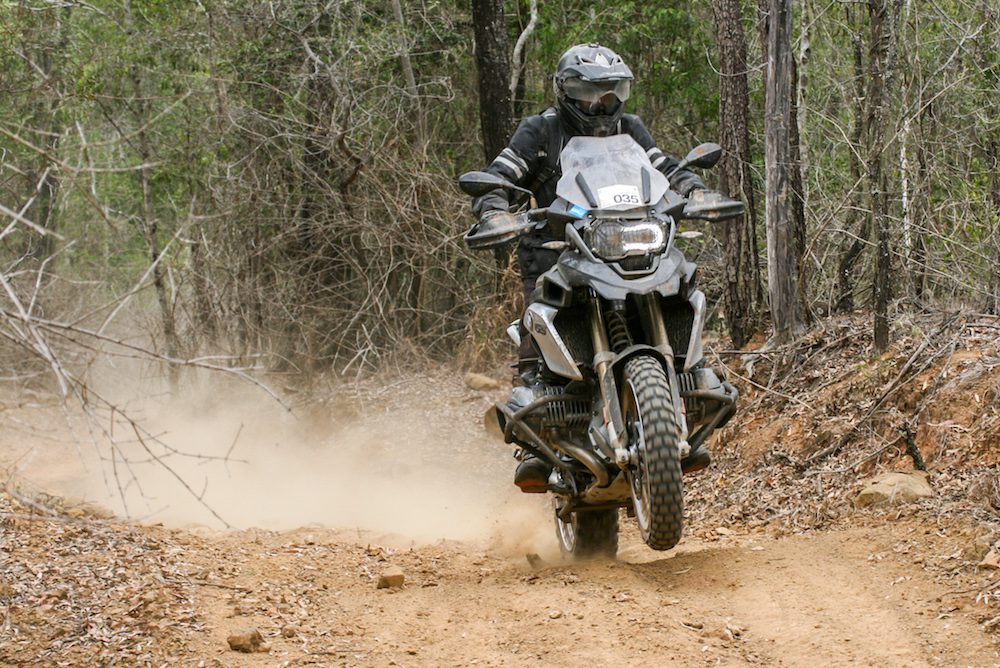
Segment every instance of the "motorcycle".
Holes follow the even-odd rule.
[[[573,557],[616,556],[620,507],[634,517],[644,542],[654,550],[670,550],[680,541],[683,528],[683,474],[707,466],[706,440],[735,414],[738,391],[705,363],[701,338],[706,316],[706,297],[697,288],[697,267],[675,247],[675,239],[697,235],[677,232],[678,219],[723,220],[743,214],[743,204],[704,190],[687,199],[670,190],[668,178],[652,166],[645,152],[630,135],[571,138],[560,154],[562,172],[552,205],[520,212],[515,227],[480,239],[475,226],[465,237],[471,248],[491,248],[546,225],[556,239],[543,246],[561,252],[556,264],[539,278],[535,295],[521,319],[506,330],[517,346],[524,330],[540,352],[540,368],[523,387],[515,387],[507,401],[495,404],[495,419],[505,441],[553,466],[545,489],[552,495],[556,533],[562,552]],[[469,195],[480,196],[499,188],[531,195],[529,191],[488,172],[469,172],[459,177],[459,186]],[[714,167],[722,153],[719,145],[708,143],[693,149],[677,167]]]

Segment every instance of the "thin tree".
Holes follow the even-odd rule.
[[[150,98],[145,92],[138,59],[130,63],[128,69],[132,95],[131,105],[132,119],[137,129],[132,140],[140,160],[140,166],[135,172],[140,186],[141,206],[138,218],[146,237],[148,255],[152,266],[152,280],[160,310],[162,328],[167,356],[178,359],[180,346],[175,317],[173,300],[168,291],[166,278],[161,256],[160,221],[154,208],[153,177],[151,165],[153,161],[154,140],[151,136]],[[128,34],[133,36],[138,34],[132,0],[127,0],[124,6]],[[172,388],[176,388],[179,376],[177,366],[169,365],[168,370]]]
[[[31,182],[36,187],[25,215],[46,229],[55,231],[59,227],[56,215],[56,205],[61,183],[57,166],[51,162],[51,157],[57,155],[64,123],[61,63],[66,57],[71,7],[67,6],[39,13],[39,28],[48,33],[33,45],[26,44],[19,55],[29,61],[40,80],[35,102],[34,123],[45,150],[45,155],[40,158],[37,171],[31,174]],[[41,262],[49,259],[55,250],[53,235],[49,234],[34,239],[31,249],[32,255]]]
[[[734,198],[742,198],[746,206],[746,215],[722,224],[722,239],[725,252],[725,267],[724,306],[731,338],[735,347],[743,347],[756,330],[758,306],[763,300],[756,236],[757,230],[757,215],[750,171],[750,154],[748,129],[749,101],[747,73],[747,47],[739,0],[714,0],[713,5],[716,36],[720,54],[720,140],[724,151],[720,169],[720,189]]]
[[[479,103],[479,113],[485,159],[489,162],[500,153],[508,142],[513,124],[513,111],[509,83],[511,79],[510,53],[502,0],[472,0],[472,12],[478,77]]]
[[[851,146],[849,152],[849,171],[852,187],[849,195],[852,205],[848,207],[845,228],[851,231],[857,224],[857,231],[853,232],[840,252],[836,277],[836,288],[835,307],[838,311],[847,312],[854,309],[854,269],[868,242],[871,228],[871,214],[864,213],[863,194],[857,187],[861,180],[861,157],[860,153],[865,127],[865,95],[863,45],[861,30],[854,18],[856,12],[849,3],[844,6],[845,16],[852,45],[853,69]],[[860,223],[855,222],[860,216]]]
[[[887,0],[869,0],[868,5],[870,32],[867,99],[868,103],[867,130],[869,204],[876,231],[876,260],[873,290],[874,322],[874,341],[876,349],[881,352],[888,348],[888,303],[891,295],[890,274],[891,263],[888,218],[888,175],[884,165],[887,142],[887,88],[892,72],[892,53],[894,26],[898,18],[898,5],[891,11]]]
[[[793,223],[793,194],[791,186],[792,76],[790,42],[792,19],[790,0],[769,0],[767,20],[767,67],[765,103],[766,224],[768,259],[768,287],[771,316],[775,342],[782,343],[793,337],[800,325],[800,311],[797,285],[798,259],[796,253],[797,245]]]

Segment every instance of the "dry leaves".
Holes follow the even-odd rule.
[[[0,663],[49,663],[53,665],[84,665],[90,663],[128,665],[142,665],[174,653],[184,633],[202,628],[190,597],[183,587],[174,583],[186,579],[186,566],[178,553],[170,553],[167,541],[142,529],[93,521],[88,517],[73,518],[32,515],[34,511],[3,493],[0,497],[0,510],[6,518],[0,550],[0,602],[4,620],[0,624]]]

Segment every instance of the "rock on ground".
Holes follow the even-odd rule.
[[[928,481],[926,472],[916,471],[912,472],[890,472],[875,479],[859,493],[855,500],[855,506],[863,507],[909,503],[925,498],[931,497],[935,494]]]
[[[495,379],[479,373],[470,372],[465,375],[464,380],[465,384],[470,388],[474,390],[485,391],[491,391],[501,389],[501,383]]]
[[[377,589],[401,587],[404,583],[405,579],[405,573],[397,566],[390,566],[381,573],[378,579],[377,585]]]
[[[994,546],[993,536],[989,533],[977,535],[971,543],[965,548],[966,556],[969,560],[979,561],[985,558],[992,550]]]
[[[263,639],[259,631],[255,628],[247,628],[238,631],[230,635],[227,639],[230,649],[236,651],[245,653],[266,652],[270,649],[263,643]]]
[[[978,564],[980,568],[993,569],[1000,569],[1000,553],[995,548],[991,548],[988,552]]]

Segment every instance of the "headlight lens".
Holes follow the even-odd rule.
[[[666,238],[663,226],[658,223],[648,221],[625,223],[618,221],[602,221],[593,227],[591,233],[591,246],[593,251],[605,260],[616,260],[635,255],[642,255],[658,251],[664,247]]]

